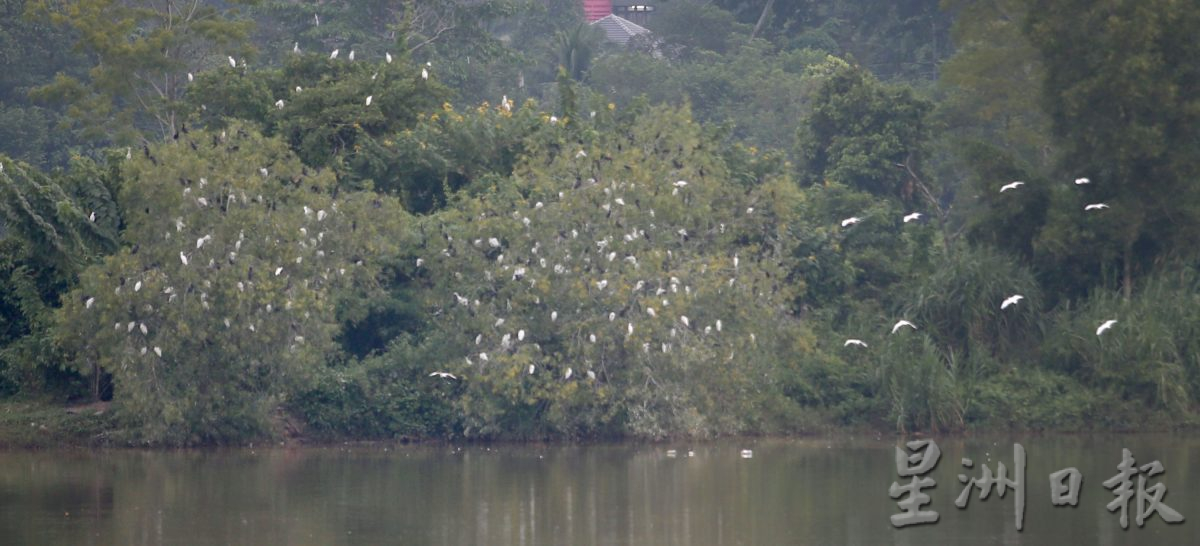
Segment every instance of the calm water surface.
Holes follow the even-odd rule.
[[[898,478],[894,456],[897,438],[851,438],[583,446],[392,446],[167,452],[0,452],[0,544],[125,545],[328,544],[539,545],[1008,544],[1200,544],[1200,474],[1191,468],[1200,462],[1200,437],[1157,435],[1020,436],[936,439],[944,454],[931,474],[938,486],[928,492],[940,522],[896,530],[888,518],[899,510],[887,490]],[[1157,516],[1136,528],[1134,501],[1129,502],[1129,531],[1105,507],[1114,497],[1101,483],[1116,474],[1122,448],[1130,448],[1139,465],[1158,459],[1167,472],[1148,481],[1169,487],[1164,501],[1188,519],[1180,525],[1167,525]],[[964,511],[952,504],[962,488],[957,474],[980,475],[982,464],[1012,466],[1014,441],[1027,451],[1025,530],[1015,530],[1013,493],[980,501],[976,492]],[[1074,465],[1084,476],[1078,508],[1054,507],[1050,502],[1049,473]],[[975,460],[974,470],[961,467],[963,456]],[[746,447],[753,450],[752,459],[739,456]]]

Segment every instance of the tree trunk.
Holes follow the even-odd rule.
[[[774,4],[774,0],[767,0],[767,1],[753,30],[750,37],[751,42],[758,35],[767,18],[771,8]]]

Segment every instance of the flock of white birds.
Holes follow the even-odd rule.
[[[1004,299],[1000,305],[1000,310],[1005,310],[1018,304],[1025,297],[1019,294],[1015,294]],[[1001,186],[999,190],[1000,193],[1016,190],[1025,185],[1024,181],[1013,181]],[[1111,319],[1103,322],[1095,332],[1098,337],[1117,324],[1117,320]],[[912,323],[906,320],[899,320],[891,329],[891,334],[896,334],[902,327],[907,326],[915,330],[917,327]],[[1108,209],[1109,205],[1102,203],[1093,203],[1085,206],[1083,211],[1096,211]],[[841,226],[845,228],[860,223],[864,219],[857,217],[850,217],[841,221]],[[854,346],[866,348],[868,344],[859,339],[848,339],[844,342],[843,347]],[[916,212],[903,216],[904,223],[918,220],[922,215]],[[1087,176],[1074,179],[1074,185],[1086,185],[1092,182]]]

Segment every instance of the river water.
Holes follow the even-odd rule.
[[[1190,467],[1200,462],[1200,437],[1173,435],[1027,435],[934,439],[942,454],[937,466],[925,475],[937,482],[924,509],[939,513],[937,523],[895,528],[889,516],[902,512],[888,491],[892,482],[910,483],[898,475],[895,449],[913,438],[853,437],[569,446],[520,444],[287,448],[187,451],[17,451],[0,453],[0,545],[282,545],[286,544],[573,545],[980,544],[1200,544],[1200,474]],[[1117,497],[1102,484],[1116,474],[1126,447],[1140,466],[1158,459],[1166,472],[1146,479],[1145,487],[1162,484],[1168,489],[1163,501],[1186,519],[1171,526],[1153,514],[1140,529],[1136,524],[1138,476],[1133,476],[1127,530],[1122,530],[1118,513],[1105,509]],[[995,472],[1002,461],[1013,479],[1014,442],[1026,452],[1024,529],[1015,529],[1015,491],[981,501],[974,491],[965,510],[953,505],[963,487],[957,475],[981,476],[983,464]],[[1065,467],[1076,467],[1083,476],[1077,507],[1056,507],[1051,501],[1049,474]],[[965,456],[975,463],[969,470],[960,463]]]

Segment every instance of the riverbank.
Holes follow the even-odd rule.
[[[102,447],[133,447],[125,435],[121,434],[119,421],[109,402],[81,404],[63,404],[55,401],[39,399],[0,400],[0,449],[46,449],[53,448],[82,449]],[[968,424],[958,431],[938,431],[937,435],[954,435],[971,436],[984,433],[1027,432],[1068,434],[1080,433],[1174,432],[1200,429],[1200,423],[1195,420],[1178,420],[1160,412],[1143,411],[1137,416],[1123,415],[1118,418],[1096,419],[1084,424],[1075,419],[1067,419],[1055,426],[1046,426],[1045,422],[1034,424],[1012,419],[995,418]],[[384,443],[424,443],[441,441],[433,438],[402,437],[386,439],[320,435],[308,435],[282,421],[276,438],[256,441],[246,444],[275,443],[310,446],[349,445]],[[845,426],[831,423],[814,423],[799,433],[755,435],[769,437],[800,437],[839,434],[866,437],[881,437],[900,433],[882,426],[851,425]],[[584,444],[613,441],[613,438],[564,440],[560,443]],[[907,431],[906,437],[928,435],[929,431]]]

